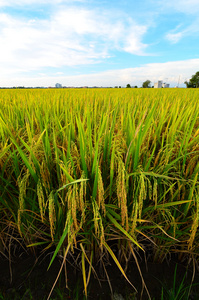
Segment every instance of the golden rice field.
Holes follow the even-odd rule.
[[[91,275],[95,273],[95,265],[99,260],[106,273],[106,261],[109,257],[113,260],[128,281],[125,271],[131,256],[138,264],[137,257],[138,253],[150,254],[154,261],[162,261],[174,252],[180,260],[199,262],[199,187],[199,89],[59,89],[25,90],[0,90],[0,249],[2,253],[9,253],[13,247],[27,247],[33,251],[53,249],[54,254],[49,265],[60,252],[63,258],[62,268],[66,263],[66,258],[72,255],[81,264],[85,295]]]

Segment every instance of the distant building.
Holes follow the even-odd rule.
[[[170,84],[164,83],[163,83],[162,87],[165,88],[169,88]]]
[[[159,82],[154,83],[154,88],[162,88],[162,86],[163,82],[161,81],[157,81]]]
[[[166,83],[163,83],[163,81],[159,81],[155,83],[154,84],[154,88],[169,88],[170,85]]]
[[[56,83],[55,86],[57,88],[62,88],[62,85],[60,83]]]

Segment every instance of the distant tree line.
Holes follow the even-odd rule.
[[[149,80],[147,80],[142,83],[142,88],[151,88],[150,83],[151,85],[151,81]],[[138,88],[138,86],[137,85],[133,86],[132,87],[129,83],[128,85],[127,83],[126,88]]]

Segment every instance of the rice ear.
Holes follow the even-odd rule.
[[[104,192],[104,188],[102,176],[101,171],[98,165],[98,177],[97,194],[97,202],[100,209],[101,207],[104,214],[105,217],[106,212],[105,205]]]
[[[188,241],[188,250],[192,250],[194,240],[196,236],[197,231],[199,224],[199,186],[197,189],[197,194],[195,195],[195,199],[196,211],[193,218],[193,221],[190,232],[190,237]]]
[[[52,191],[49,196],[48,199],[49,216],[50,228],[50,230],[52,241],[54,241],[55,226],[56,220],[55,206],[54,201],[54,192]]]
[[[40,179],[37,184],[37,193],[39,206],[41,218],[42,222],[44,222],[44,211],[45,209],[44,196],[42,185]]]
[[[30,174],[28,169],[27,171],[21,180],[21,176],[19,177],[17,181],[19,188],[19,202],[18,217],[17,215],[18,222],[17,227],[18,225],[18,230],[21,236],[22,236],[21,225],[21,219],[23,212],[25,208],[25,199],[28,182],[29,176]]]
[[[121,210],[121,218],[122,226],[126,226],[125,227],[128,232],[129,225],[128,222],[128,218],[127,201],[127,197],[126,184],[126,180],[125,167],[123,162],[121,161],[123,160],[119,160],[118,166],[117,185],[117,191],[118,205]]]

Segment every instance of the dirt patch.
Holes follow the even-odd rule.
[[[13,257],[10,263],[5,257],[0,257],[0,287],[1,295],[0,299],[31,299],[38,300],[47,299],[48,295],[60,269],[61,263],[61,259],[56,259],[48,271],[47,271],[50,260],[52,257],[51,253],[37,259],[32,255],[28,255],[22,252],[20,255]],[[88,299],[113,299],[111,295],[110,284],[115,295],[120,295],[120,299],[126,299],[130,300],[137,299],[149,299],[146,289],[143,289],[142,281],[136,264],[132,260],[129,265],[126,273],[129,279],[137,290],[138,293],[124,278],[113,261],[105,267],[110,281],[108,281],[103,270],[97,267],[98,279],[92,276],[88,290]],[[143,277],[152,299],[160,300],[161,296],[162,283],[166,285],[168,289],[173,289],[174,275],[177,261],[173,260],[160,264],[149,262],[147,264],[143,261],[138,262],[141,269]],[[53,293],[50,299],[84,299],[82,278],[80,269],[74,267],[73,262],[67,262],[68,285],[69,289],[65,288],[66,283],[64,273],[60,277]],[[184,286],[190,285],[193,272],[190,268],[186,271],[186,265],[178,263],[176,277],[176,288],[180,285],[186,272],[186,277],[184,282]],[[192,288],[189,299],[199,299],[199,285]],[[199,283],[199,272],[195,273],[194,283]]]

